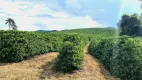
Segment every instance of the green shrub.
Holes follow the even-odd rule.
[[[68,72],[73,72],[71,71],[76,70],[80,69],[81,65],[83,61],[83,47],[82,45],[83,43],[80,37],[81,36],[75,35],[68,35],[68,36],[66,35],[63,40],[63,44],[61,50],[60,49],[59,54],[56,60],[56,64],[57,70],[59,70],[65,73]],[[73,43],[72,41],[73,39]],[[70,38],[72,39],[69,39]]]
[[[60,71],[67,72],[71,72],[71,71],[80,69],[83,59],[83,51],[82,53],[83,50],[79,47],[81,46],[77,46],[70,42],[65,42],[63,45],[63,46],[60,52],[58,53],[60,53],[58,57],[57,58],[57,66]]]
[[[94,56],[98,58],[105,66],[105,67],[109,69],[114,76],[118,77],[122,80],[141,80],[142,78],[142,47],[140,43],[138,41],[127,36],[121,36],[123,37],[116,38],[112,39],[114,38],[103,39],[97,42],[98,41],[94,42],[91,42],[89,46],[89,52]]]
[[[80,45],[81,37],[79,35],[75,34],[68,34],[64,36],[63,42],[64,42],[68,41],[73,43],[77,45]]]
[[[27,33],[27,35],[25,37],[27,41],[25,48],[25,53],[23,57],[25,58],[32,57],[36,55],[37,55],[41,54],[46,53],[49,51],[48,44],[47,42],[46,44],[45,38],[42,36],[36,33]]]
[[[5,32],[3,31],[0,35],[0,61],[3,62],[18,62],[22,60],[23,60],[23,56],[25,49],[24,47],[26,43],[26,41],[22,36],[24,35],[19,33],[20,32],[14,31],[16,32],[12,31],[11,32],[12,33],[14,34],[10,34],[10,32],[11,31]],[[17,34],[19,35],[16,35]]]
[[[15,31],[9,30],[11,31],[0,31],[0,62],[18,62],[28,58],[32,57],[36,55],[38,55],[49,52],[50,51],[59,51],[59,49],[61,46],[61,40],[57,38],[53,37],[55,36],[52,37],[52,35],[44,34],[46,35],[35,32],[27,32],[19,31]]]
[[[118,44],[118,47],[114,52],[112,59],[112,65],[111,70],[114,75],[120,78],[122,79],[120,80],[142,80],[142,47],[139,42],[134,39],[131,38],[127,36],[122,36],[124,37],[120,37],[117,44]]]
[[[111,59],[113,52],[114,43],[114,39],[112,38],[105,38],[97,41],[96,39],[96,41],[92,41],[89,46],[88,51],[94,56],[99,59],[100,59],[100,61],[104,64],[107,69],[110,69],[111,63]]]
[[[88,47],[88,49],[89,53],[99,59],[100,59],[100,57],[101,55],[97,53],[101,52],[99,50],[101,49],[97,49],[97,47],[100,41],[98,40],[94,40],[92,41],[91,41]]]
[[[113,54],[114,46],[114,39],[112,38],[108,38],[110,39],[103,39],[99,44],[97,47],[98,50],[100,48],[101,49],[99,54],[102,55],[100,59],[103,64],[104,64],[107,69],[110,69],[111,65],[111,58]]]

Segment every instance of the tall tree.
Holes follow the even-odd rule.
[[[17,30],[18,28],[15,22],[12,18],[7,18],[6,21],[5,25],[6,24],[8,24],[9,28],[10,29]]]
[[[142,20],[140,16],[136,14],[130,15],[124,14],[121,19],[118,23],[119,24],[117,24],[120,30],[120,35],[128,35],[132,37],[141,36],[142,36]]]

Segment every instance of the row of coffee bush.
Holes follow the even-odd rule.
[[[46,34],[42,34],[35,32],[29,32],[19,31],[15,31],[9,30],[11,31],[0,31],[0,62],[18,62],[31,57],[45,53],[53,51],[59,51],[60,47],[61,47],[62,39],[59,37],[55,37],[51,35]]]
[[[89,46],[88,50],[90,53],[91,54],[100,60],[104,65],[114,76],[118,77],[122,80],[142,80],[142,47],[140,43],[141,42],[139,42],[135,39],[133,39],[127,36],[121,36],[123,37],[113,38],[107,38],[96,41],[92,41]]]
[[[56,67],[57,67],[56,69],[65,73],[68,72],[72,72],[72,71],[80,69],[81,65],[83,61],[83,55],[84,57],[83,53],[83,49],[85,44],[82,40],[80,36],[76,35],[66,35],[63,39],[63,44],[61,50],[60,49],[59,54],[57,58],[56,59]]]

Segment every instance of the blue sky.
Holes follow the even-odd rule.
[[[142,9],[140,9],[140,3],[137,1],[139,0],[1,0],[0,7],[0,29],[8,30],[8,27],[5,23],[6,18],[10,17],[14,19],[17,25],[19,30],[25,30],[30,31],[39,30],[59,30],[68,29],[83,28],[87,28],[106,27],[116,27],[116,24],[121,17],[122,14],[131,14],[136,13],[140,14],[142,11]]]

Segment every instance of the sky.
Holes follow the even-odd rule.
[[[62,30],[67,29],[86,28],[99,28],[112,27],[116,27],[116,23],[120,20],[122,15],[125,14],[129,14],[138,13],[139,15],[142,13],[141,4],[138,0],[1,0],[0,5],[0,30],[7,30],[9,29],[8,25],[5,25],[5,21],[7,18],[11,18],[15,20],[17,27],[18,25],[18,30],[28,31],[43,30]]]

